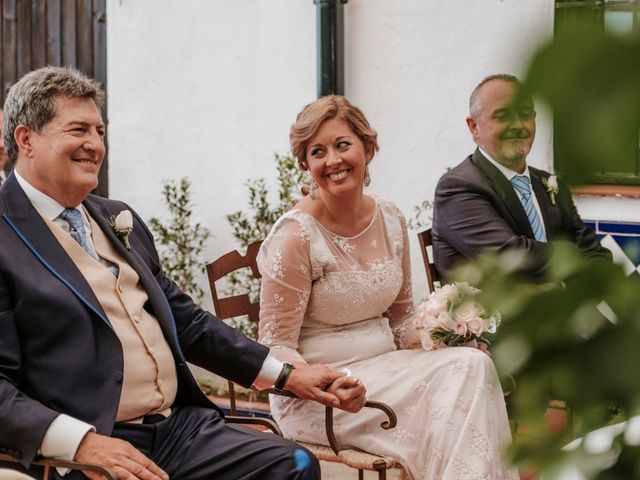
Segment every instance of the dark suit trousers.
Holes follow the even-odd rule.
[[[299,446],[276,435],[261,432],[245,427],[228,425],[215,410],[196,407],[175,408],[170,418],[152,416],[142,424],[118,423],[111,436],[127,440],[164,470],[172,480],[281,480],[314,480],[320,478],[320,469],[317,461],[313,455]]]

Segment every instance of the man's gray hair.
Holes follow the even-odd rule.
[[[512,83],[519,87],[523,86],[521,82],[515,75],[500,73],[487,76],[475,87],[471,94],[469,102],[469,111],[471,117],[475,118],[479,115],[481,107],[480,103],[479,92],[482,86],[491,81],[496,80],[500,80]]]
[[[55,117],[55,99],[60,96],[69,98],[80,97],[92,99],[99,110],[103,107],[105,95],[104,91],[97,82],[81,72],[71,68],[47,66],[31,72],[25,75],[9,89],[4,106],[3,138],[9,161],[14,165],[18,155],[18,148],[14,138],[14,130],[20,125],[24,125],[38,132]]]

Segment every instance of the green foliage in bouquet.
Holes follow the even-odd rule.
[[[300,170],[294,157],[290,154],[280,155],[276,153],[275,157],[277,173],[278,195],[277,203],[272,204],[269,200],[269,190],[265,178],[250,179],[245,183],[248,193],[248,208],[226,215],[227,220],[233,229],[233,235],[242,249],[253,242],[265,239],[277,219],[290,208],[301,195],[301,187],[310,185],[309,175]],[[259,302],[260,281],[253,278],[250,272],[239,271],[227,276],[227,288],[225,292],[229,296],[248,292],[252,302]],[[244,317],[239,317],[228,322],[234,327],[238,329],[251,338],[257,338],[256,325],[252,324]]]
[[[182,290],[189,294],[197,301],[201,300],[204,293],[197,281],[197,274],[204,271],[204,263],[200,258],[205,242],[210,235],[209,231],[198,223],[193,223],[191,218],[193,213],[189,180],[185,177],[178,182],[174,181],[163,181],[163,199],[170,213],[169,221],[164,222],[154,217],[149,220],[150,227],[156,237],[156,241],[160,246],[159,253],[162,266],[165,273],[179,285]]]

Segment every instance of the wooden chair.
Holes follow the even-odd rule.
[[[44,467],[44,471],[43,480],[50,480],[52,473],[52,469],[59,468],[67,468],[73,470],[78,470],[91,471],[101,475],[108,480],[117,480],[117,476],[107,469],[97,464],[87,464],[70,461],[66,461],[53,459],[46,459],[39,456],[32,464],[32,465]],[[12,456],[4,454],[0,454],[0,462],[18,463],[18,459]]]
[[[431,261],[429,251],[432,247],[432,232],[431,227],[422,231],[417,234],[423,259],[428,284],[429,292],[433,292],[435,288],[435,284],[440,284],[440,278],[433,262]]]
[[[256,241],[248,246],[247,253],[243,256],[236,250],[226,253],[213,262],[206,265],[207,273],[211,290],[215,313],[221,320],[243,315],[247,315],[250,321],[257,323],[259,319],[259,304],[252,303],[247,293],[221,298],[216,287],[216,282],[231,273],[243,268],[250,268],[253,276],[257,279],[261,277],[257,266],[256,259],[262,241]],[[386,480],[386,471],[395,467],[400,467],[400,462],[396,458],[376,455],[353,449],[345,449],[340,446],[335,436],[333,426],[333,408],[325,406],[325,425],[328,442],[331,447],[301,442],[297,442],[308,449],[320,460],[342,464],[358,470],[358,479],[363,480],[365,470],[378,472],[378,480]],[[390,407],[380,402],[367,401],[365,407],[382,410],[389,419],[381,423],[382,429],[389,429],[395,427],[397,420],[394,412]],[[229,382],[230,408],[232,415],[237,415],[235,393],[232,382]],[[286,396],[295,396],[285,391]],[[269,389],[269,393],[277,393]]]

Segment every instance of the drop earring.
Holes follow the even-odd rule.
[[[311,185],[309,194],[311,199],[311,200],[315,200],[317,198],[317,194],[318,184],[313,180]]]
[[[367,187],[370,185],[371,181],[368,164],[365,165],[365,166],[364,185]]]

